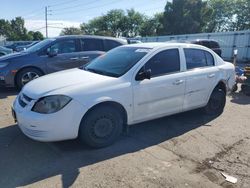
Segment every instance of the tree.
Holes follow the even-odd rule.
[[[69,28],[65,28],[61,31],[60,35],[80,35],[85,33],[79,28],[73,27],[67,27]]]
[[[165,7],[164,16],[162,20],[164,27],[165,34],[180,34],[197,33],[202,32],[202,28],[203,28],[205,24],[203,20],[203,13],[206,8],[207,8],[207,4],[205,1],[199,0],[174,0],[171,2],[167,2],[166,6]]]
[[[9,21],[8,20],[0,19],[0,35],[2,35],[7,38],[7,40],[17,41],[22,40],[42,40],[43,38],[43,37],[42,33],[38,31],[36,32],[30,31],[28,32],[24,25],[24,19],[20,17],[16,17],[16,18]]]
[[[44,38],[43,34],[41,32],[37,31],[33,33],[33,40],[35,41],[39,40],[43,40]]]
[[[152,18],[145,18],[144,22],[141,25],[140,30],[140,34],[138,35],[143,36],[154,36],[161,35],[163,31],[163,24],[161,22],[163,15],[164,14],[160,13],[153,16],[155,17]]]
[[[38,31],[34,32],[35,31],[29,31],[28,34],[27,40],[31,40],[36,41],[45,39],[44,38],[44,37],[42,33]]]

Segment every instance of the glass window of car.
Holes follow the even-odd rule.
[[[210,53],[206,51],[204,51],[206,58],[207,66],[213,66],[214,64],[214,59],[211,53]]]
[[[75,52],[77,51],[76,46],[75,40],[71,39],[73,40],[65,40],[57,42],[50,47],[49,47],[48,51],[54,51],[58,53],[59,54],[70,53]]]
[[[210,41],[210,47],[213,48],[220,48],[218,43],[214,41]]]
[[[81,39],[82,52],[83,51],[104,51],[103,42],[103,40],[101,39],[95,39],[89,38],[91,39]]]
[[[99,74],[115,77],[119,77],[126,73],[129,70],[141,59],[150,51],[150,48],[127,47],[118,47],[116,48],[111,50],[105,54],[93,60],[91,63],[84,67],[84,70],[92,72]]]
[[[110,40],[106,39],[105,42],[105,51],[108,51],[116,47],[121,46],[121,43],[117,42],[118,41]]]
[[[165,50],[161,52],[160,52],[151,58],[144,66],[145,70],[151,69],[151,75],[152,77],[159,76],[166,74],[180,71],[180,65],[179,50],[177,49],[168,49],[170,50]]]
[[[186,60],[186,63],[187,69],[191,69],[203,67],[214,65],[214,61],[212,55],[210,53],[203,50],[197,49],[184,49],[185,56]]]

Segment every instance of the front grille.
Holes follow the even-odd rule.
[[[31,98],[24,94],[23,95],[24,99],[29,102],[32,100]]]
[[[32,99],[26,95],[21,93],[18,98],[18,101],[21,107],[22,105],[23,109],[28,103],[32,101]]]

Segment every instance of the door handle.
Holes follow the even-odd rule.
[[[210,74],[206,77],[211,78],[215,77],[215,74]]]
[[[76,57],[72,57],[74,58],[70,58],[70,60],[78,60],[80,58]]]
[[[179,85],[185,82],[183,81],[185,80],[175,80],[177,81],[173,82],[173,85]]]
[[[80,58],[82,59],[89,59],[89,56],[84,56],[82,57]]]

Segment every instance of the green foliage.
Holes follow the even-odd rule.
[[[17,18],[13,19],[10,21],[2,19],[0,19],[0,35],[2,35],[7,38],[7,40],[13,41],[17,41],[24,40],[22,41],[29,40],[42,40],[43,38],[43,37],[42,33],[38,31],[36,32],[30,31],[28,32],[24,25],[24,19],[20,17],[15,17]]]
[[[80,35],[85,33],[79,28],[73,27],[68,27],[70,28],[65,28],[61,31],[60,35]]]
[[[206,24],[203,22],[204,12],[209,13],[206,9],[206,2],[205,2],[201,0],[174,0],[171,2],[167,2],[165,8],[163,20],[164,32],[166,34],[180,34],[197,33],[201,32],[203,27]]]
[[[106,14],[102,16],[95,18],[91,20],[87,23],[83,23],[81,26],[81,30],[85,32],[87,34],[98,35],[102,35],[118,37],[120,36],[129,37],[133,37],[141,34],[141,31],[143,23],[145,22],[147,18],[142,14],[138,12],[137,12],[133,9],[127,10],[126,12],[120,9],[115,9],[110,11]]]

